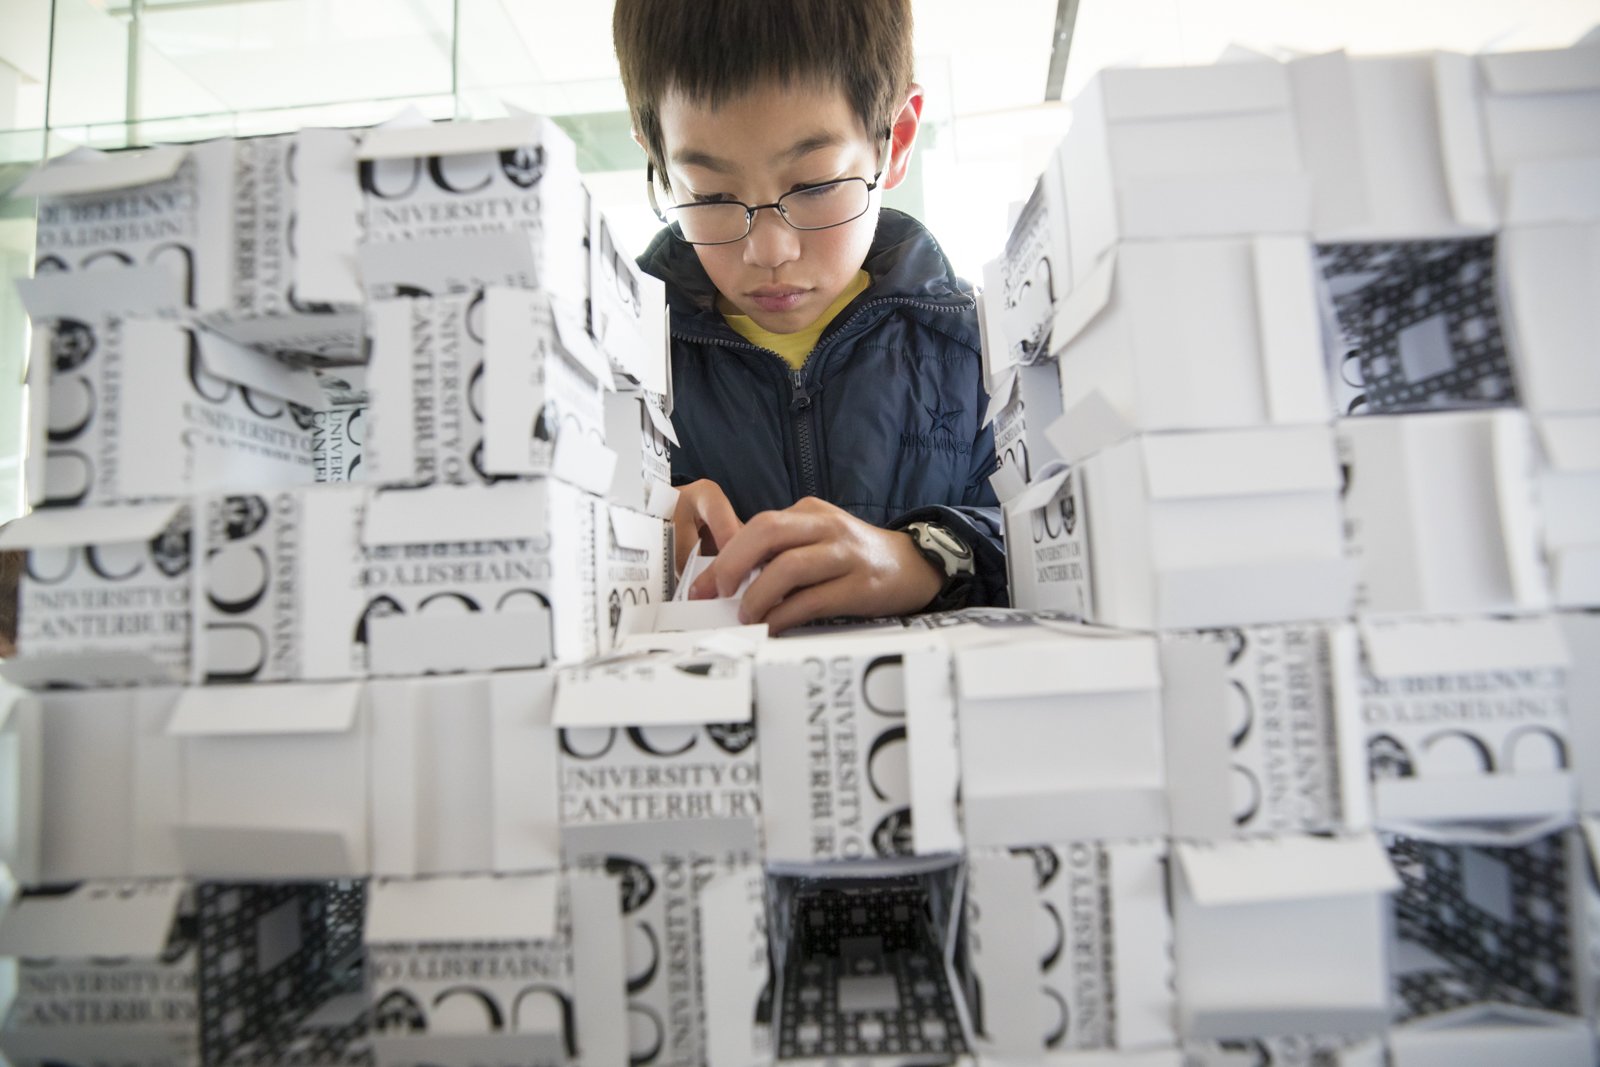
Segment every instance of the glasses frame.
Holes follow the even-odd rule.
[[[745,209],[745,232],[738,237],[723,241],[692,241],[684,237],[678,225],[672,222],[659,205],[655,190],[655,172],[653,160],[647,159],[647,196],[651,209],[677,241],[687,244],[703,247],[734,244],[749,237],[757,211],[772,208],[786,224],[797,231],[814,232],[845,225],[861,217],[870,209],[870,195],[878,186],[890,159],[879,156],[883,160],[870,180],[855,176],[807,185],[792,190],[770,203],[751,205],[738,200],[715,201],[716,206],[736,205]],[[841,221],[823,226],[799,226],[790,219],[783,206],[783,201],[796,194],[843,184],[848,182],[861,182],[865,184],[868,196],[868,203],[859,213]],[[881,144],[892,159],[892,130],[885,130]],[[665,210],[692,208],[699,205],[674,205]],[[671,188],[663,181],[664,188]]]

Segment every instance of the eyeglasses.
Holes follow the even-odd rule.
[[[736,243],[750,234],[756,212],[771,207],[790,227],[804,231],[828,229],[848,223],[864,215],[870,206],[872,193],[878,186],[885,166],[880,166],[871,180],[855,176],[794,189],[771,203],[750,205],[734,200],[709,201],[659,207],[655,192],[654,168],[652,162],[647,165],[647,192],[651,208],[677,239],[692,245],[718,245]],[[890,133],[885,134],[884,148],[890,147]]]

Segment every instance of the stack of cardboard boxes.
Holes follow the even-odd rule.
[[[1594,805],[1574,784],[1595,760],[1593,672],[1600,518],[1600,369],[1594,295],[1600,292],[1600,44],[1505,55],[1320,56],[1173,70],[1105,70],[1075,104],[1073,125],[1016,221],[1003,257],[986,269],[982,314],[1015,606],[1068,611],[1095,625],[1146,634],[1160,668],[1128,668],[1122,686],[1159,674],[1167,810],[1176,979],[1178,1036],[1198,1063],[1226,1062],[1230,1045],[1259,1043],[1281,1062],[1365,1062],[1386,1044],[1394,1064],[1493,1062],[1591,1063],[1593,1043],[1592,865],[1578,816]],[[1138,804],[1114,792],[1116,818],[1095,819],[1079,849],[1116,849]],[[1131,751],[1150,728],[1126,714],[1116,728]],[[999,859],[973,854],[974,894]],[[1119,791],[1151,781],[1127,768]],[[969,845],[975,796],[966,766]]]
[[[579,179],[572,142],[550,122],[524,117],[469,125],[395,124],[362,133],[319,131],[101,156],[79,152],[48,164],[20,189],[40,200],[38,276],[22,284],[32,318],[30,489],[36,510],[3,531],[4,547],[25,550],[17,656],[3,667],[15,690],[6,714],[6,862],[24,890],[0,929],[0,954],[21,957],[18,996],[0,1038],[12,1062],[275,1063],[563,1062],[580,1043],[595,1064],[626,1057],[621,898],[602,876],[562,867],[553,700],[555,667],[610,650],[627,605],[658,603],[670,592],[665,294],[618,247]]]

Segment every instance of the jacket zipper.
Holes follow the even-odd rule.
[[[792,393],[790,407],[793,417],[798,453],[802,497],[820,495],[817,482],[815,456],[811,418],[812,397],[806,387],[803,370],[791,370]]]
[[[952,306],[902,297],[880,297],[863,304],[823,342],[813,349],[802,369],[794,370],[784,366],[788,372],[791,393],[789,405],[795,437],[801,496],[820,496],[814,416],[814,395],[807,382],[807,370],[821,364],[819,356],[855,321],[872,308],[889,305],[910,306],[932,311],[961,311],[972,305]],[[717,344],[764,354],[783,363],[777,353],[739,338],[729,339],[674,332],[673,336],[680,340]]]

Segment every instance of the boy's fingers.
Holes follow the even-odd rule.
[[[711,485],[709,491],[696,495],[694,506],[701,537],[702,551],[720,551],[740,532],[742,525],[727,498],[718,487]],[[708,533],[712,544],[706,546],[706,540]]]
[[[848,570],[848,564],[831,543],[811,543],[782,552],[772,559],[746,591],[741,601],[740,618],[746,624],[760,622],[786,597],[798,590],[837,578]]]
[[[849,613],[850,584],[848,579],[841,577],[795,591],[770,611],[765,618],[770,633],[775,634],[804,623]]]
[[[698,591],[711,588],[710,583],[714,579],[715,591],[703,595],[732,596],[752,570],[778,554],[822,539],[818,520],[813,516],[791,511],[765,512],[756,516],[728,542],[720,547],[716,564],[708,570],[694,588]]]

